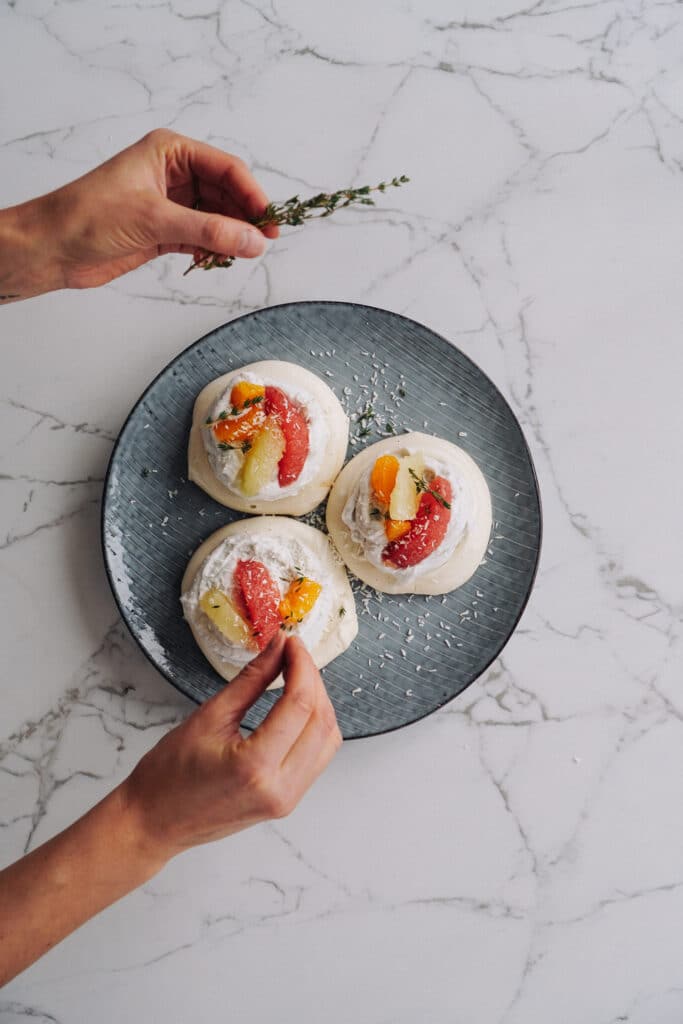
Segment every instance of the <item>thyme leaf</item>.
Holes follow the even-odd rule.
[[[433,497],[445,508],[450,510],[451,504],[440,494],[428,485],[424,478],[420,476],[410,467],[409,472],[414,481],[416,490],[418,494],[423,493],[428,493]]]

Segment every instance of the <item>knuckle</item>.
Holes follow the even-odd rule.
[[[249,170],[245,161],[240,157],[236,155],[231,155],[232,166],[234,170],[243,171]]]
[[[272,793],[270,808],[271,817],[280,819],[289,815],[294,809],[296,802],[291,796],[280,792]]]
[[[293,803],[287,793],[270,777],[260,773],[252,782],[252,787],[259,810],[269,818],[282,818],[289,814],[293,808]]]
[[[155,145],[165,144],[175,138],[175,133],[168,129],[163,127],[153,129],[144,136],[143,141]]]

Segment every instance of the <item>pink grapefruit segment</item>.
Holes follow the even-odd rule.
[[[279,588],[264,564],[256,560],[239,560],[235,570],[235,579],[236,587],[241,594],[249,621],[252,627],[252,634],[259,650],[263,650],[280,627],[279,603],[281,599]]]
[[[451,516],[451,509],[447,508],[430,492],[426,491],[421,494],[417,513],[406,533],[389,543],[383,550],[382,557],[384,562],[396,568],[405,568],[417,565],[436,550],[445,537]],[[449,481],[442,477],[437,476],[431,482],[430,489],[438,494],[450,505],[452,501],[452,490]]]
[[[276,417],[285,438],[285,449],[278,465],[278,482],[282,488],[296,481],[300,475],[306,460],[310,446],[308,423],[300,406],[292,400],[279,388],[272,386],[265,386],[265,410],[267,415]]]

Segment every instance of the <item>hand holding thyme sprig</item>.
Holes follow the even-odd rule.
[[[337,210],[353,205],[375,205],[375,201],[369,193],[376,192],[384,193],[389,187],[399,187],[410,180],[406,175],[400,175],[387,182],[381,182],[375,186],[365,186],[340,190],[332,193],[323,192],[303,200],[297,195],[281,203],[269,203],[261,217],[251,221],[254,226],[261,228],[271,224],[290,226],[301,226],[306,220],[329,216]],[[217,267],[228,268],[234,263],[234,257],[202,251],[197,251],[192,263],[185,272],[183,276],[195,269],[209,270]]]

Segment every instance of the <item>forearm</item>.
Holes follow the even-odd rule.
[[[164,864],[165,858],[146,844],[142,827],[125,804],[125,785],[115,790],[72,826],[0,873],[0,987],[23,970],[91,917],[152,877]]]
[[[53,193],[0,212],[0,304],[5,304],[45,293],[63,287],[63,272],[60,264],[58,232],[54,228]]]

